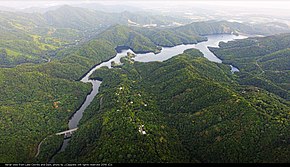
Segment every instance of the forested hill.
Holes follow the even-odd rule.
[[[134,51],[145,52],[149,51],[158,52],[157,46],[174,46],[180,44],[195,43],[206,39],[200,35],[222,33],[231,33],[260,34],[265,35],[285,32],[289,32],[289,27],[281,23],[277,24],[273,24],[269,23],[264,25],[243,23],[244,24],[222,21],[216,21],[196,22],[179,27],[173,27],[169,25],[173,22],[181,22],[185,24],[184,20],[180,20],[166,16],[150,15],[151,14],[126,12],[118,13],[109,13],[88,9],[68,6],[66,5],[53,10],[42,13],[4,12],[0,10],[0,67],[12,67],[18,64],[27,63],[42,63],[50,61],[56,54],[60,50],[68,48],[68,50],[76,45],[84,44],[96,39],[104,38],[114,45],[125,45],[132,48]],[[113,36],[109,33],[114,33],[119,36]],[[100,32],[105,35],[99,36]]]
[[[283,33],[289,32],[289,27],[287,24],[279,23],[266,23],[260,24],[240,23],[236,22],[220,21],[209,21],[205,22],[196,22],[182,26],[176,28],[176,31],[182,31],[182,32],[191,34],[192,32],[196,32],[196,34],[203,35],[208,35],[212,33],[222,33],[226,32],[230,33],[233,32],[238,34],[241,33],[252,35],[269,35]]]
[[[86,41],[92,38],[109,27],[116,24],[129,25],[128,20],[137,21],[141,24],[148,24],[151,22],[162,23],[175,20],[174,18],[171,19],[167,17],[159,17],[142,15],[125,12],[121,14],[115,13],[108,13],[92,10],[68,6],[63,6],[55,10],[44,13],[34,13],[8,12],[0,11],[0,35],[1,39],[0,44],[0,67],[9,67],[24,63],[41,63],[49,61],[55,54],[59,50],[67,47],[70,45],[78,45],[80,41]]]
[[[249,86],[240,86],[235,80],[235,75],[231,74],[228,66],[211,62],[204,58],[198,50],[187,50],[182,54],[178,55],[164,62],[154,62],[146,63],[134,62],[128,58],[122,58],[123,65],[112,69],[102,68],[96,71],[92,77],[102,78],[103,82],[100,88],[100,92],[85,113],[78,130],[72,138],[70,143],[65,152],[60,153],[55,162],[86,163],[97,163],[133,162],[137,163],[156,162],[289,162],[290,146],[288,141],[289,135],[289,114],[290,106],[288,102],[262,89]]]
[[[193,32],[192,35],[187,35],[182,32],[176,32],[171,29],[146,29],[133,27],[129,27],[124,25],[116,25],[109,28],[98,36],[97,39],[107,40],[116,46],[126,46],[131,48],[135,52],[158,52],[158,46],[175,46],[181,44],[186,44],[191,43],[191,44],[199,42],[206,40],[206,38],[198,35]]]
[[[290,57],[290,34],[282,34],[260,38],[251,38],[240,40],[233,41],[226,43],[220,43],[220,48],[211,48],[212,51],[226,63],[232,64],[239,68],[242,71],[239,74],[240,83],[246,85],[251,85],[265,89],[278,95],[283,98],[290,100]]]
[[[43,16],[47,21],[51,25],[60,28],[72,28],[74,29],[90,31],[89,29],[96,29],[100,27],[105,27],[116,24],[122,24],[126,25],[139,26],[155,24],[160,26],[161,25],[167,25],[175,21],[183,23],[183,20],[172,17],[159,15],[155,15],[140,13],[134,13],[126,11],[119,13],[112,13],[77,7],[67,6],[69,5],[64,5],[57,9],[49,11],[43,14]]]
[[[115,48],[118,46],[125,46],[130,48],[136,52],[152,52],[157,53],[161,50],[159,46],[174,46],[182,44],[196,43],[207,39],[205,37],[200,35],[198,30],[192,30],[188,27],[183,29],[182,31],[177,28],[149,28],[151,29],[144,28],[132,27],[124,25],[117,24],[110,27],[105,30],[92,39],[74,46],[72,47],[65,48],[59,51],[53,56],[48,59],[55,60],[59,61],[63,63],[77,63],[85,67],[82,72],[84,73],[91,67],[96,64],[100,62],[100,60],[105,60],[115,55],[116,53]],[[208,29],[206,34],[227,33],[231,33],[233,28],[229,27],[228,28],[224,28],[223,24],[216,23],[215,26],[219,31],[211,30],[215,28],[213,27]],[[206,22],[201,23],[205,26],[207,26]],[[3,55],[8,55],[4,53]]]
[[[205,22],[196,22],[183,26],[171,28],[151,28],[149,29],[137,27],[129,27],[122,25],[116,25],[109,28],[100,34],[98,38],[106,39],[111,42],[118,45],[125,45],[132,48],[138,52],[140,47],[134,48],[134,41],[150,47],[154,44],[158,46],[172,47],[181,44],[191,44],[199,42],[205,40],[205,35],[220,34],[229,34],[233,33],[238,35],[239,33],[252,35],[253,34],[264,34],[262,35],[281,33],[290,31],[289,27],[272,28],[265,25],[255,25],[255,26],[247,24],[238,23],[223,21],[209,21]]]
[[[63,160],[79,157],[80,162],[188,162],[263,161],[289,161],[288,123],[289,103],[274,94],[285,96],[285,90],[289,88],[288,66],[282,55],[287,55],[289,51],[286,47],[272,50],[264,59],[257,59],[259,68],[272,77],[277,77],[272,82],[278,92],[250,86],[242,86],[234,79],[239,74],[231,75],[228,66],[208,62],[197,50],[190,50],[163,63],[134,63],[128,59],[124,59],[124,66],[110,70],[102,68],[96,75],[104,79],[98,96],[86,112],[79,130],[72,139],[74,143],[67,149],[72,152],[63,154]],[[127,46],[138,52],[158,52],[161,46],[173,46],[184,43],[195,43],[206,39],[201,35],[233,32],[250,33],[253,29],[237,27],[236,23],[220,22],[204,22],[194,23],[180,27],[141,27],[145,24],[153,23],[168,24],[174,21],[166,17],[124,12],[119,15],[67,6],[63,6],[53,12],[39,13],[0,12],[0,163],[20,163],[41,162],[46,163],[62,143],[62,136],[50,136],[68,128],[67,120],[81,104],[91,89],[90,85],[76,81],[96,64],[115,56],[117,46]],[[278,47],[279,40],[286,40],[281,37],[271,43],[270,37],[262,43],[269,48],[273,45]],[[247,76],[257,77],[249,71],[244,71],[237,61],[231,61]],[[285,63],[286,69],[278,69],[272,70],[270,64]],[[285,31],[272,25],[271,34]],[[142,123],[147,135],[140,135],[138,129]],[[44,141],[39,156],[35,158],[40,141]],[[261,27],[260,32],[267,34],[269,29]],[[253,41],[240,43],[250,47]],[[274,57],[280,57],[275,61],[269,61]],[[268,83],[269,78],[261,78]],[[207,148],[209,142],[213,147]],[[121,86],[125,91],[119,91]],[[102,102],[99,112],[99,102]]]

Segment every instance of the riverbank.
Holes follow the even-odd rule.
[[[149,53],[134,53],[131,49],[123,50],[110,59],[102,62],[96,65],[89,70],[80,80],[81,82],[88,83],[88,82],[92,83],[92,91],[87,95],[86,99],[79,109],[72,116],[69,121],[69,129],[76,128],[85,110],[90,104],[94,98],[98,94],[98,90],[102,82],[97,80],[93,80],[89,78],[92,73],[96,70],[101,67],[108,66],[106,67],[111,68],[111,62],[119,63],[121,58],[127,55],[127,52],[130,52],[136,55],[133,59],[140,62],[163,61],[167,60],[170,58],[179,54],[183,53],[183,51],[187,49],[194,48],[199,49],[204,55],[207,59],[211,61],[210,57],[218,58],[208,49],[208,46],[218,46],[218,43],[222,41],[225,42],[236,39],[241,38],[241,36],[237,36],[229,34],[219,34],[217,35],[211,35],[207,36],[207,41],[204,41],[197,44],[182,45],[178,45],[170,48],[162,48],[160,54],[155,54],[151,52]],[[61,146],[60,152],[65,150],[68,145],[68,140]],[[54,157],[51,158],[54,159]]]

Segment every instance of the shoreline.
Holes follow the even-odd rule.
[[[132,48],[125,46],[118,46],[114,49],[117,53],[113,56],[112,56],[108,59],[102,61],[98,63],[93,66],[84,74],[79,78],[81,79],[75,80],[81,82],[86,83],[90,82],[92,85],[91,91],[88,93],[87,93],[86,97],[83,101],[81,105],[78,107],[76,111],[71,114],[68,121],[67,120],[68,127],[69,125],[69,123],[76,113],[80,110],[87,100],[88,95],[90,95],[94,90],[94,83],[91,82],[95,81],[99,81],[102,82],[102,80],[97,80],[102,78],[97,77],[93,78],[90,78],[90,76],[87,76],[91,71],[93,75],[93,73],[92,70],[103,63],[109,62],[111,59],[115,58],[118,54],[127,49],[127,50],[130,49],[136,54],[140,54],[153,53],[156,55],[157,54],[151,51],[138,52],[134,52],[134,50],[132,50]],[[53,158],[53,157],[57,155],[63,146],[65,140],[67,140],[67,139],[63,139],[63,140],[62,144],[58,150],[50,159],[50,162]],[[191,44],[196,44],[208,41],[208,37],[206,36],[203,36],[207,38],[206,39],[202,41],[198,41],[197,43],[193,43]],[[82,81],[86,76],[88,80],[89,81]],[[207,36],[213,35],[224,35],[222,34],[211,34]],[[191,43],[182,43],[181,45],[187,45]],[[180,45],[174,45],[176,46],[168,47],[170,48],[178,46]],[[95,93],[97,94],[91,98],[93,99],[95,98],[95,96],[99,93]],[[231,33],[225,33],[225,35],[229,35]],[[83,111],[84,113],[85,111],[86,107]],[[82,117],[81,116],[79,120],[81,120]],[[163,46],[160,51],[161,53]],[[210,52],[212,51],[207,48]],[[100,83],[99,88],[101,85]],[[70,129],[69,127],[67,128]],[[69,145],[68,143],[67,146]],[[90,105],[89,103],[88,105]]]

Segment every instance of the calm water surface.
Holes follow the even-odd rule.
[[[238,36],[227,34],[223,34],[221,35],[210,35],[206,37],[208,37],[208,41],[201,42],[197,44],[180,45],[173,47],[163,47],[159,54],[150,53],[140,54],[136,54],[136,57],[132,58],[136,61],[143,62],[164,61],[170,58],[179,54],[183,53],[184,50],[192,48],[199,49],[204,55],[208,60],[219,63],[223,62],[213,54],[207,47],[218,47],[219,42],[226,42],[237,39],[243,39],[248,37],[240,35]],[[111,62],[113,61],[119,64],[121,58],[126,56],[128,52],[135,53],[129,49],[127,50],[122,50],[122,52],[117,54],[115,57],[92,68],[81,80],[81,82],[88,83],[92,83],[92,90],[90,94],[88,94],[85,101],[79,109],[74,114],[69,121],[69,129],[73,129],[77,127],[85,109],[87,108],[94,98],[98,93],[99,88],[102,82],[97,80],[90,80],[89,78],[92,73],[96,70],[101,67],[108,66],[106,67],[111,68]],[[60,152],[64,151],[68,145],[70,139],[64,139],[61,149],[58,151]],[[240,71],[236,67],[231,65],[231,71],[233,72]],[[53,156],[49,163],[54,163],[54,156]]]

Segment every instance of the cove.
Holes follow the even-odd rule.
[[[80,108],[76,111],[70,119],[68,125],[69,129],[73,129],[78,127],[79,122],[81,119],[85,110],[90,104],[96,95],[98,94],[100,85],[101,85],[102,81],[89,79],[90,75],[95,71],[100,68],[105,66],[112,69],[111,62],[120,63],[120,59],[126,56],[128,51],[129,52],[133,53],[137,56],[133,58],[136,61],[141,62],[164,61],[170,58],[179,54],[183,53],[183,51],[188,49],[193,48],[200,50],[208,60],[214,62],[219,63],[223,62],[213,54],[207,47],[218,47],[219,42],[226,42],[231,41],[237,39],[243,39],[248,37],[241,35],[238,36],[230,34],[218,34],[216,35],[210,35],[206,36],[208,40],[195,44],[190,44],[184,45],[184,44],[172,47],[163,47],[160,53],[156,54],[151,52],[147,53],[142,53],[136,54],[130,49],[119,50],[119,53],[116,54],[116,56],[109,60],[101,63],[97,65],[91,69],[85,74],[81,80],[81,82],[88,83],[92,83],[92,91],[87,96],[84,102]],[[65,150],[69,143],[70,138],[66,139],[65,138],[61,147],[57,153],[50,159],[49,163],[54,163],[54,158],[59,152],[63,152]],[[240,71],[235,67],[230,65],[232,72]]]

